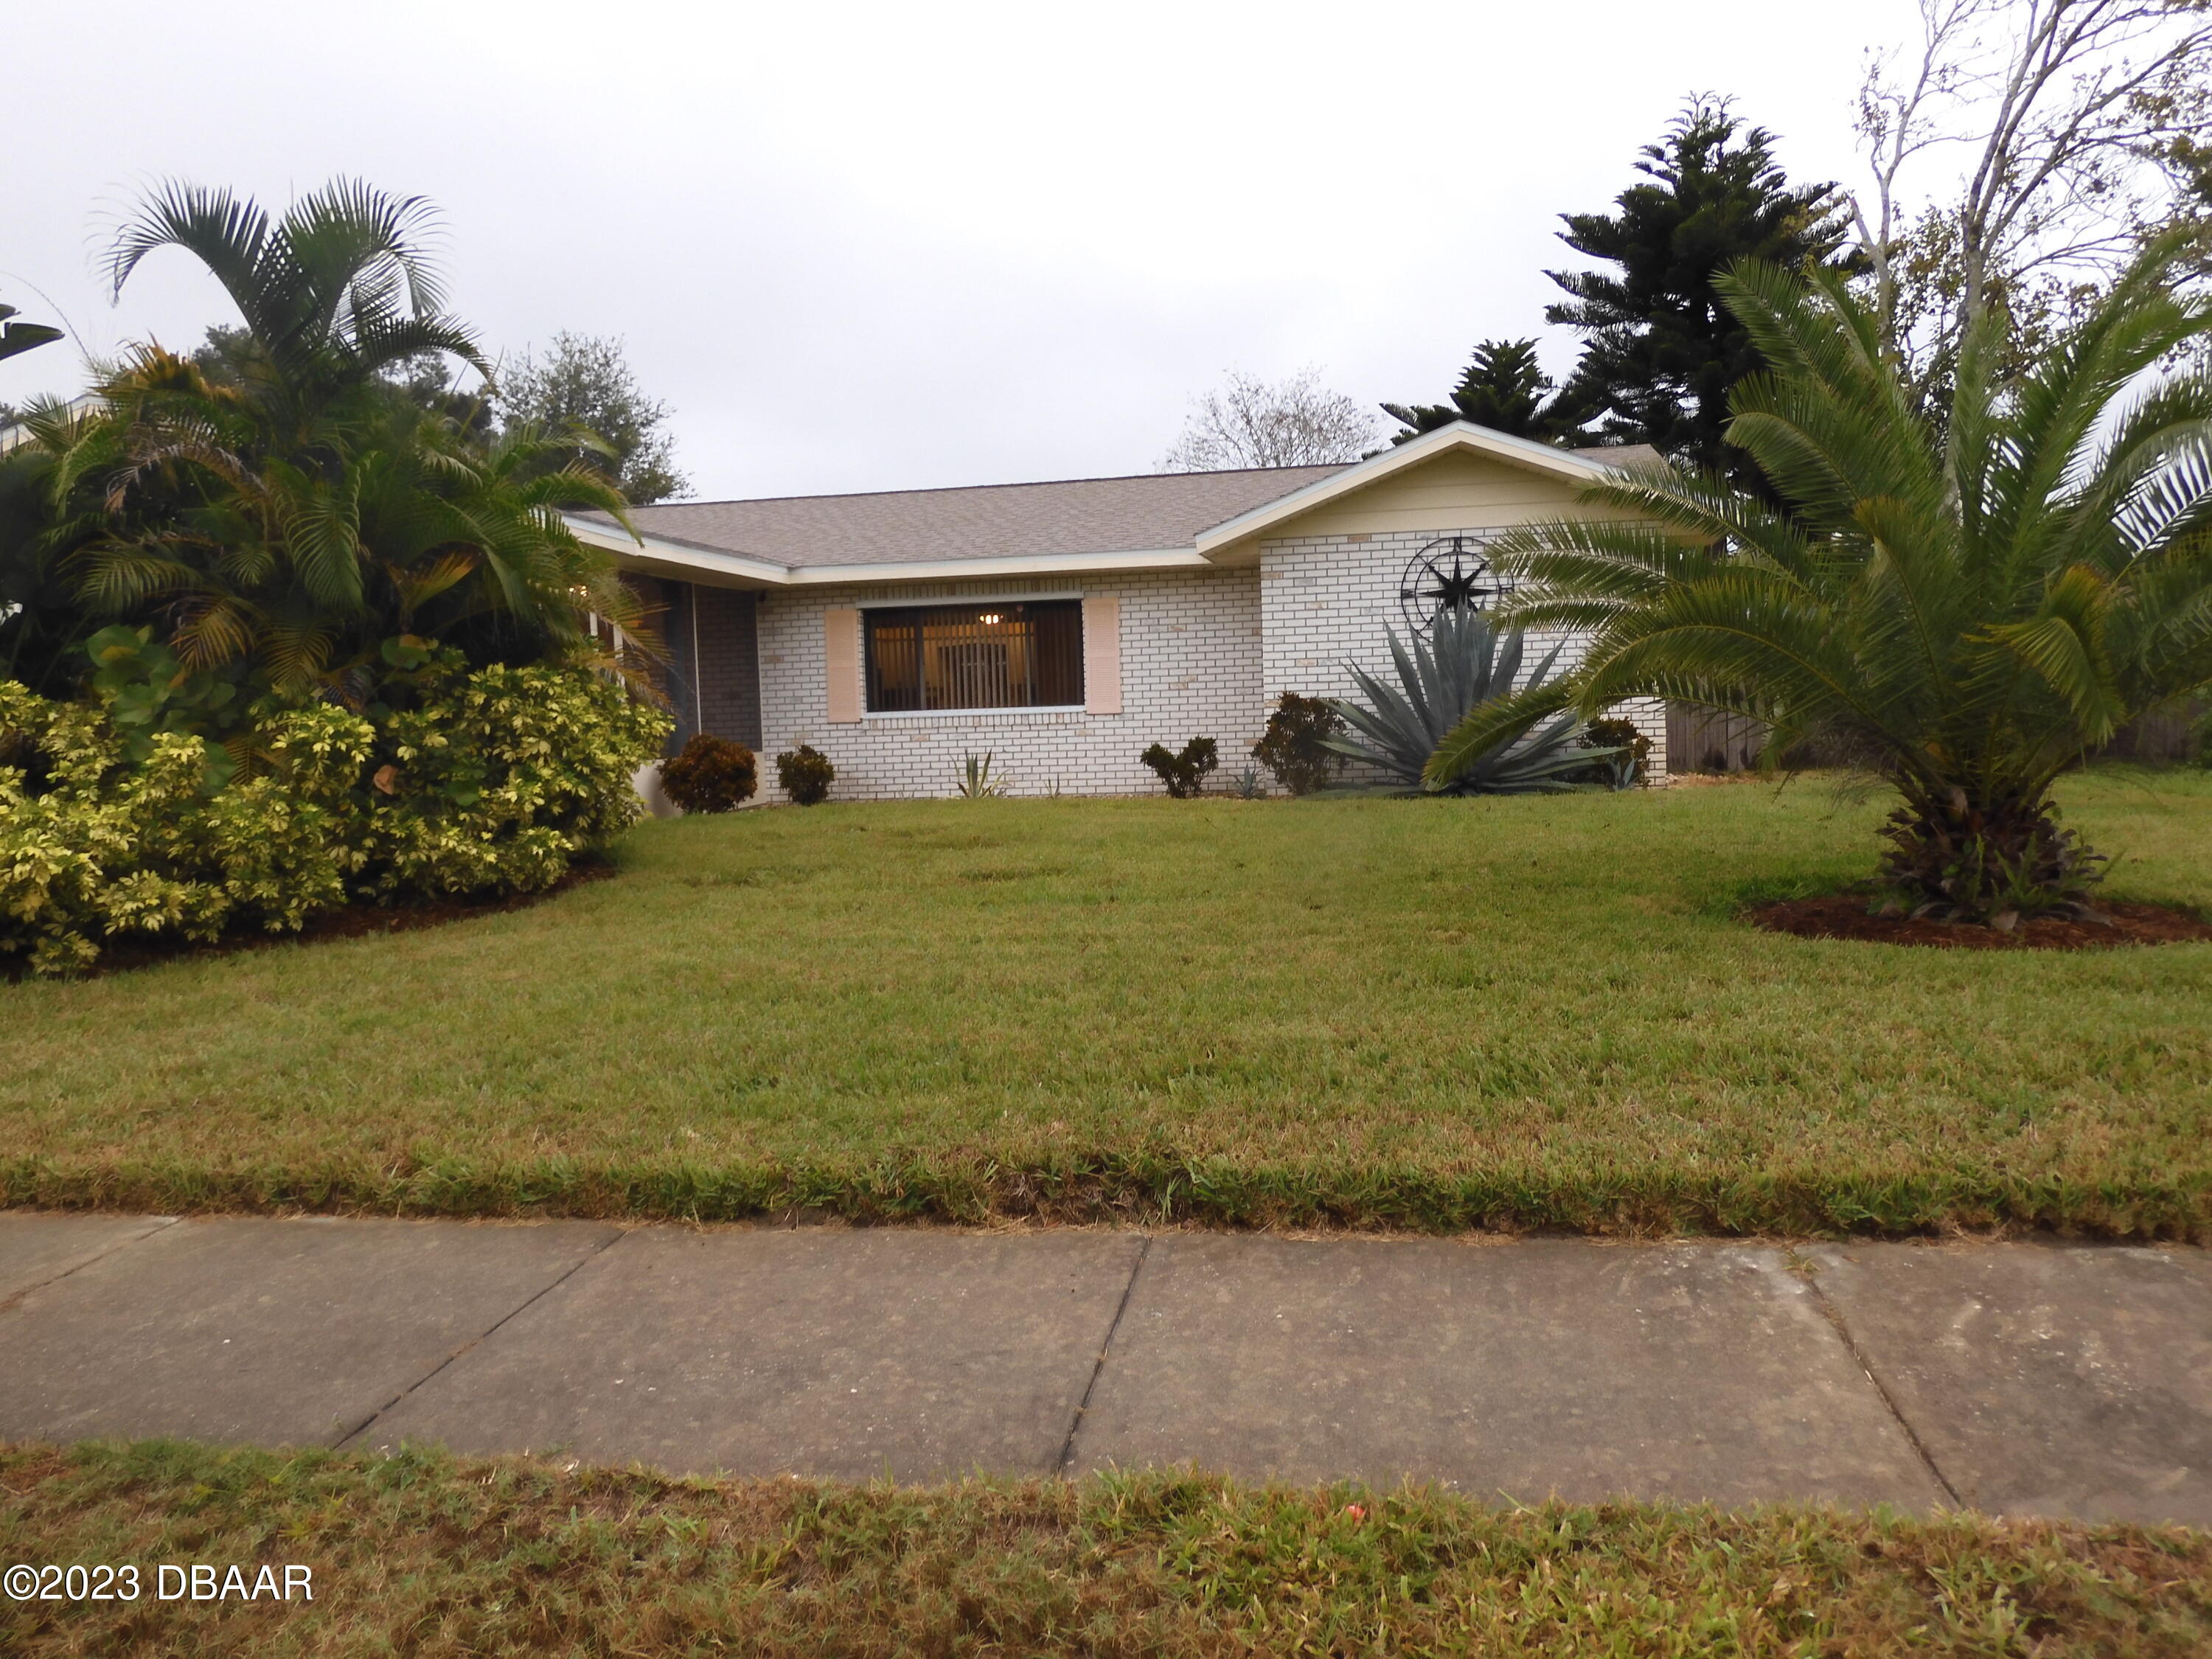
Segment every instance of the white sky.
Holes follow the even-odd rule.
[[[674,404],[681,461],[703,498],[1000,482],[1148,471],[1181,428],[1191,398],[1233,368],[1273,378],[1315,363],[1327,384],[1368,401],[1438,400],[1479,337],[1542,333],[1555,374],[1573,361],[1572,336],[1541,327],[1547,268],[1582,263],[1554,239],[1559,212],[1603,207],[1689,92],[1714,89],[1776,132],[1793,178],[1855,178],[1848,116],[1865,47],[1905,38],[1911,0],[1827,7],[1755,0],[1358,5],[1291,3],[779,5],[388,0],[373,8],[127,0],[18,18],[7,37],[10,161],[0,172],[0,297],[78,337],[0,364],[0,400],[82,389],[82,356],[138,337],[188,348],[228,306],[184,254],[157,257],[112,306],[94,274],[107,228],[149,180],[173,175],[247,190],[271,206],[341,172],[435,200],[445,212],[454,307],[496,351],[543,340],[558,328],[623,335],[645,389]]]

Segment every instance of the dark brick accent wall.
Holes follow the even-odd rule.
[[[672,666],[671,694],[677,705],[679,744],[698,730],[741,742],[757,750],[763,741],[757,627],[757,599],[752,592],[695,585],[667,583],[680,597],[671,611],[667,626]]]

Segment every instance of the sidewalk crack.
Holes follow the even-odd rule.
[[[1967,1507],[1872,1364],[1869,1358],[1848,1327],[1843,1315],[1819,1283],[1817,1270],[1800,1272],[1799,1277],[1807,1285],[1815,1303],[1875,1389],[1924,1469],[1944,1493],[1955,1510]]]
[[[457,1347],[434,1366],[331,1443],[331,1449],[343,1449],[389,1412],[531,1306],[556,1290],[602,1254],[629,1236],[629,1230],[624,1228],[595,1247],[566,1271],[516,1305],[477,1335]]]
[[[1055,1468],[1058,1474],[1065,1475],[1073,1464],[1077,1439],[1108,1359],[1114,1340],[1129,1305],[1137,1280],[1154,1240],[1150,1234],[1145,1235],[1081,1399],[1077,1407]]]
[[[0,1299],[0,1314],[11,1310],[27,1297],[121,1251],[177,1225],[184,1218],[179,1215],[157,1218],[159,1224],[121,1240],[49,1278],[25,1286]]]

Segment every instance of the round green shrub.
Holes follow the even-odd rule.
[[[686,813],[727,813],[754,795],[757,786],[757,763],[755,752],[744,744],[701,732],[690,738],[678,755],[665,763],[661,769],[661,786],[669,800]]]
[[[834,766],[826,756],[807,744],[802,744],[796,750],[778,754],[776,760],[779,784],[795,804],[810,806],[825,799],[836,775]]]

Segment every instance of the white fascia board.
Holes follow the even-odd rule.
[[[1546,445],[1460,421],[1397,447],[1362,463],[1250,510],[1196,536],[1194,546],[1206,557],[1261,533],[1267,529],[1449,450],[1467,450],[1519,466],[1580,482],[1619,476],[1616,467]]]
[[[1003,579],[1030,576],[1146,570],[1209,568],[1211,562],[1193,547],[1097,553],[1073,553],[920,562],[890,562],[794,568],[787,579],[791,586]]]
[[[611,551],[625,562],[663,570],[672,567],[753,585],[785,586],[793,577],[788,567],[769,561],[664,540],[649,535],[635,537],[619,528],[564,514],[564,521],[580,541]]]
[[[566,522],[582,541],[611,551],[628,564],[661,571],[674,568],[724,579],[776,587],[969,580],[995,580],[1033,576],[1211,567],[1211,562],[1192,547],[909,562],[885,562],[799,567],[645,536],[635,538],[617,527],[568,515]]]

